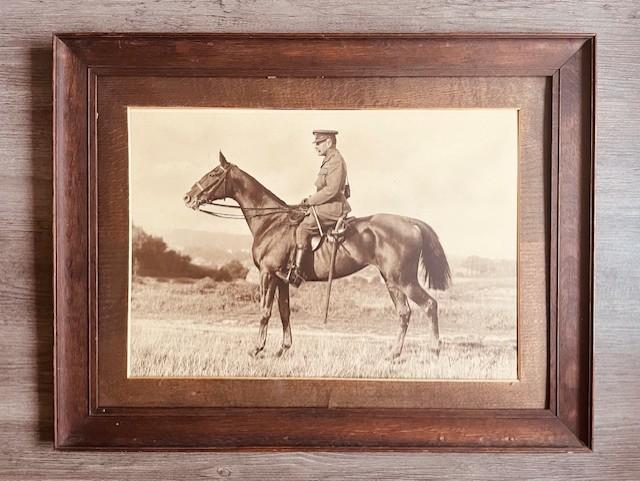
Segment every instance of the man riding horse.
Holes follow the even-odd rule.
[[[338,132],[334,130],[316,130],[312,132],[315,137],[314,143],[317,154],[323,158],[315,184],[317,191],[303,200],[302,205],[308,208],[302,221],[297,227],[295,235],[296,241],[296,250],[295,261],[287,273],[278,272],[277,276],[297,288],[304,279],[302,268],[305,257],[311,245],[311,237],[320,233],[319,225],[324,227],[334,224],[352,210],[347,200],[348,194],[344,189],[348,189],[346,164],[341,154],[336,147],[336,136]]]
[[[425,290],[429,288],[444,290],[450,283],[450,268],[443,248],[435,231],[426,223],[418,219],[390,214],[375,214],[353,219],[338,249],[329,254],[330,247],[326,244],[314,253],[313,262],[301,263],[311,235],[318,232],[313,210],[317,211],[325,222],[335,220],[350,210],[345,194],[348,190],[344,160],[335,147],[335,131],[315,131],[316,149],[323,159],[317,182],[317,192],[305,200],[312,212],[308,214],[294,236],[290,206],[250,175],[227,161],[223,154],[219,154],[219,165],[203,175],[183,197],[186,207],[196,210],[219,199],[230,198],[237,202],[253,236],[252,254],[254,262],[260,273],[260,325],[256,343],[250,354],[255,355],[263,351],[266,345],[267,329],[277,291],[277,303],[283,330],[282,345],[277,355],[282,355],[292,346],[289,283],[283,280],[293,250],[297,247],[298,257],[291,276],[304,265],[309,281],[322,281],[346,277],[368,266],[373,266],[379,270],[395,307],[400,321],[397,337],[390,354],[391,359],[400,356],[411,315],[410,299],[425,312],[430,324],[428,344],[436,353],[440,350],[437,301]]]

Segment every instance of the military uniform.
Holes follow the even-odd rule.
[[[313,132],[315,139],[313,143],[317,146],[332,138],[332,145],[323,150],[318,150],[324,157],[315,183],[316,192],[304,200],[302,204],[313,207],[323,228],[328,225],[334,224],[340,217],[352,211],[345,195],[345,188],[347,181],[347,173],[346,164],[340,152],[335,148],[337,131],[329,130],[317,130]],[[276,275],[297,288],[304,279],[302,268],[305,252],[310,248],[310,238],[319,232],[316,219],[311,208],[309,208],[301,223],[297,226],[295,235],[296,245],[295,262],[289,266],[288,272],[277,271]]]
[[[334,224],[340,217],[350,212],[351,208],[344,193],[347,176],[346,164],[341,154],[335,147],[331,147],[327,152],[319,171],[315,184],[317,191],[306,199],[304,203],[308,205],[313,206],[322,225]],[[307,247],[311,236],[319,233],[316,220],[310,208],[296,232],[296,244],[300,247]]]

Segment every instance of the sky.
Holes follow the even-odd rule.
[[[185,229],[251,234],[244,221],[215,218],[186,208],[181,198],[203,174],[216,167],[220,149],[229,161],[248,173],[288,203],[296,203],[315,191],[314,183],[321,161],[313,147],[313,129],[338,130],[337,145],[347,164],[351,193],[352,216],[362,216],[385,212],[418,218],[431,225],[438,234],[448,256],[477,256],[515,260],[517,251],[518,109],[299,110],[129,107],[130,220],[154,235],[163,235],[174,229]]]

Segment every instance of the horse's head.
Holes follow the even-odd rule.
[[[183,199],[187,207],[194,209],[205,203],[224,198],[228,196],[227,183],[227,175],[232,166],[220,151],[219,158],[220,164],[212,170],[204,175],[200,180],[196,182],[186,194]]]

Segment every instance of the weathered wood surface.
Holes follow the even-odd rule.
[[[360,1],[350,5],[342,2],[245,1],[99,2],[20,0],[0,3],[0,148],[3,173],[0,184],[0,479],[261,479],[547,479],[570,480],[597,479],[640,480],[640,424],[637,413],[640,402],[639,368],[640,364],[640,264],[637,260],[640,233],[640,5],[637,1],[604,2],[594,1],[539,2],[535,4],[519,1],[458,2]],[[594,32],[598,34],[597,68],[596,225],[595,384],[594,453],[567,455],[372,454],[164,453],[59,453],[52,450],[52,404],[51,157],[51,33],[63,31],[263,31],[312,32],[387,31],[410,32],[433,31],[541,31]]]

